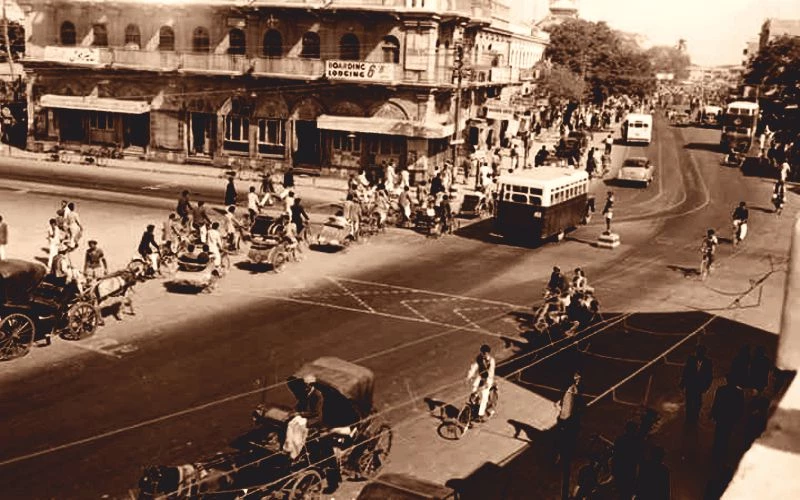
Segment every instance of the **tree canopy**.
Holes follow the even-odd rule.
[[[762,95],[774,95],[776,99],[786,104],[797,104],[800,100],[800,38],[783,36],[774,40],[760,50],[756,56],[751,62],[746,77],[748,83],[762,86]]]
[[[550,43],[544,54],[556,65],[567,68],[587,83],[587,92],[598,102],[614,94],[623,94],[642,96],[652,92],[655,88],[653,65],[648,54],[642,51],[632,38],[614,30],[603,22],[591,22],[580,19],[566,21],[550,28]]]
[[[678,47],[656,46],[651,48],[646,51],[646,55],[650,59],[654,71],[658,73],[673,73],[676,80],[686,80],[689,76],[689,72],[688,68],[691,64],[689,56]]]
[[[567,67],[560,65],[552,65],[543,71],[543,76],[539,84],[539,88],[553,100],[559,101],[576,102],[584,98],[586,91],[586,84],[582,78]]]

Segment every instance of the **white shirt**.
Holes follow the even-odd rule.
[[[207,242],[209,249],[211,253],[219,253],[222,246],[222,241],[220,232],[216,229],[210,229],[207,234]]]
[[[781,166],[781,171],[780,173],[782,182],[783,180],[785,183],[791,170],[791,168],[788,162],[783,162]]]
[[[259,201],[258,195],[254,192],[249,192],[247,196],[248,204],[248,210],[258,211]]]

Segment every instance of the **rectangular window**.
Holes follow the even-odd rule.
[[[258,122],[258,149],[261,154],[279,155],[283,156],[285,151],[285,121],[280,119],[260,119]]]
[[[90,113],[90,128],[97,130],[113,130],[114,124],[113,115],[108,112],[104,112],[94,111]]]
[[[334,150],[357,153],[361,151],[361,136],[355,133],[353,138],[349,134],[342,132],[337,132],[332,135],[332,146]]]
[[[225,122],[225,127],[224,148],[232,151],[249,152],[249,118],[232,115],[227,115]]]

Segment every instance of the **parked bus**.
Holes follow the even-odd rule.
[[[622,125],[622,135],[624,140],[627,144],[634,143],[638,143],[649,144],[652,139],[653,120],[651,114],[629,113]]]
[[[753,144],[755,137],[759,108],[757,103],[745,101],[735,101],[727,105],[723,119],[723,127],[720,141],[720,145],[725,153],[733,151],[745,154],[749,151]]]
[[[589,183],[588,175],[585,170],[547,166],[543,166],[530,170],[525,170],[506,175],[501,175],[499,179],[498,196],[495,215],[495,228],[502,235],[510,239],[533,241],[541,241],[553,237],[562,238],[566,231],[577,227],[581,222],[586,212]]]

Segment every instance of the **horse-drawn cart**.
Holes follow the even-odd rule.
[[[79,293],[76,285],[63,283],[46,275],[46,270],[41,264],[13,259],[0,261],[0,360],[8,360],[26,355],[35,341],[45,340],[49,343],[51,334],[63,334],[66,338],[79,339],[92,335],[96,330],[99,323],[99,313],[90,297]]]

